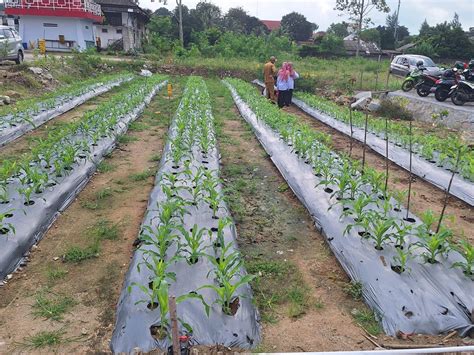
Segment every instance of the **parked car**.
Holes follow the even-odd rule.
[[[15,61],[17,64],[21,64],[24,58],[24,55],[22,43],[22,39],[16,30],[11,28],[7,26],[0,25],[0,61],[9,60]]]
[[[405,77],[411,73],[416,67],[417,61],[423,61],[423,67],[426,68],[425,74],[430,75],[437,76],[441,75],[442,71],[429,57],[418,55],[400,55],[395,57],[391,63],[390,68],[390,73],[396,75]]]

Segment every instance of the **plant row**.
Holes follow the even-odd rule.
[[[161,196],[149,224],[144,224],[140,237],[143,259],[137,266],[139,273],[141,268],[146,267],[152,277],[144,284],[134,282],[129,288],[129,292],[136,286],[147,296],[139,302],[147,303],[149,309],[159,308],[161,323],[155,328],[158,338],[163,339],[169,334],[168,301],[172,284],[186,282],[174,272],[177,264],[188,264],[190,274],[202,268],[210,268],[205,280],[197,289],[176,296],[177,304],[189,298],[199,299],[208,317],[211,307],[211,302],[219,305],[223,313],[229,316],[234,315],[239,306],[239,288],[250,282],[253,277],[243,272],[243,261],[239,252],[235,250],[233,238],[228,236],[233,224],[231,218],[226,214],[218,174],[218,156],[209,96],[204,81],[198,77],[190,77],[174,120],[169,137],[169,148],[164,158],[158,181]],[[216,295],[209,300],[202,293],[206,288]],[[181,324],[191,333],[192,327],[182,319]]]
[[[19,101],[13,106],[6,106],[0,109],[0,130],[26,123],[30,123],[34,126],[33,118],[40,113],[46,111],[56,108],[72,100],[77,97],[85,94],[107,84],[130,78],[131,74],[122,74],[105,75],[72,84],[58,89],[53,92],[48,93],[38,98],[37,97]]]
[[[449,253],[458,252],[463,260],[448,266],[460,268],[468,278],[474,277],[474,248],[466,239],[459,243],[453,242],[453,231],[442,225],[436,229],[437,216],[429,210],[422,214],[421,223],[410,217],[402,209],[402,204],[407,194],[400,192],[390,192],[386,185],[386,174],[365,166],[345,155],[337,155],[329,148],[330,136],[316,132],[307,125],[300,123],[296,117],[280,110],[256,93],[249,84],[237,79],[226,79],[258,117],[279,134],[297,156],[312,167],[314,174],[319,181],[315,188],[323,189],[330,197],[331,208],[337,205],[341,205],[340,223],[348,224],[344,234],[350,233],[354,228],[362,238],[372,242],[375,249],[394,248],[395,254],[391,267],[395,272],[402,273],[408,271],[407,264],[410,259],[425,263],[432,264],[446,261]]]
[[[410,137],[412,141],[412,151],[416,154],[439,167],[447,169],[453,169],[456,165],[458,154],[460,150],[462,151],[459,164],[459,174],[467,180],[474,182],[474,151],[469,151],[466,145],[459,136],[451,133],[444,137],[428,133],[420,128],[412,128],[412,134],[410,135],[410,130],[408,125],[398,121],[388,120],[388,137],[389,141],[400,147],[407,149],[410,147]],[[329,100],[313,95],[306,93],[298,93],[296,97],[312,107],[332,117],[349,125],[351,121],[351,113],[348,109],[344,108]],[[386,126],[385,119],[368,116],[367,129],[379,137],[385,139]],[[352,122],[353,126],[364,129],[365,125],[365,113],[358,111],[352,111]]]
[[[138,79],[122,87],[121,91],[93,110],[87,111],[81,119],[67,124],[56,130],[49,131],[48,135],[44,138],[40,138],[28,154],[13,160],[5,160],[0,165],[0,234],[15,234],[15,228],[9,221],[16,209],[20,209],[27,217],[29,207],[35,204],[38,199],[46,199],[45,193],[51,191],[77,168],[94,158],[94,150],[102,140],[114,138],[120,131],[118,126],[121,120],[139,106],[143,102],[145,97],[150,94],[163,79],[160,75],[145,79]]]

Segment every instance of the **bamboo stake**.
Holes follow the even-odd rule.
[[[409,123],[409,185],[408,194],[407,209],[406,218],[404,219],[408,220],[409,214],[410,205],[411,197],[412,174],[412,120],[410,120]]]
[[[387,91],[389,86],[390,72],[390,65],[389,68],[387,72],[386,83],[386,89]],[[391,54],[390,59],[390,63],[392,62],[393,58],[393,54]]]
[[[349,107],[349,111],[350,115],[349,114],[350,122],[350,151],[349,156],[352,157],[353,143],[353,128],[352,111],[353,113],[352,107]]]
[[[173,350],[173,355],[180,355],[179,335],[178,328],[177,312],[176,307],[176,300],[175,296],[170,296],[169,299],[169,310],[171,321],[172,338]]]
[[[363,70],[361,70],[360,75],[360,90],[362,90],[363,82],[362,83],[363,77]]]
[[[364,173],[366,156],[366,141],[367,135],[368,117],[368,112],[366,112],[365,122],[364,131],[363,153],[362,166],[362,173]]]
[[[378,83],[379,74],[378,69],[376,73],[375,87],[375,91],[377,91]]]
[[[437,233],[439,232],[448,202],[449,197],[449,193],[452,183],[452,182],[457,171],[460,160],[461,154],[461,146],[458,151],[455,167],[453,168],[451,177],[447,188],[445,192],[445,197],[442,210],[437,227],[436,232]]]
[[[389,174],[389,160],[388,156],[389,152],[388,137],[388,119],[386,116],[385,121],[385,135],[386,147],[385,158],[386,168],[385,187],[385,195],[387,195],[388,186]]]

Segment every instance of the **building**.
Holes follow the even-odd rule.
[[[17,16],[19,21],[18,30],[23,39],[23,46],[29,48],[37,48],[40,39],[46,40],[46,49],[52,51],[69,51],[73,49],[81,51],[89,47],[95,46],[95,41],[94,22],[102,22],[102,17],[100,5],[91,0],[5,0],[5,13],[10,16]]]
[[[359,55],[364,56],[378,56],[383,54],[382,50],[379,47],[376,43],[372,42],[366,42],[360,39],[359,50]],[[350,34],[349,36],[345,37],[343,41],[344,43],[344,47],[348,55],[356,55],[358,46],[358,42],[356,34]]]
[[[100,4],[105,18],[104,22],[95,24],[96,33],[100,40],[101,48],[105,49],[111,45],[116,49],[121,49],[125,51],[133,51],[141,48],[142,42],[146,35],[146,25],[150,19],[148,13],[139,7],[137,1],[131,0],[95,0]]]
[[[269,29],[267,30],[274,31],[279,30],[281,27],[281,21],[267,20],[261,20],[261,22]]]

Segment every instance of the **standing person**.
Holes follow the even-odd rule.
[[[288,91],[289,91],[286,98],[285,105],[289,107],[292,103],[293,92],[295,87],[295,79],[299,79],[299,74],[295,71],[293,67],[293,63],[289,62],[287,64],[287,69],[289,73],[288,80]]]
[[[264,81],[266,89],[267,94],[266,95],[268,99],[272,100],[273,103],[275,100],[275,77],[277,73],[276,67],[275,66],[276,58],[273,56],[271,56],[269,61],[264,65],[263,76],[264,74]]]
[[[289,94],[289,76],[290,74],[288,70],[288,63],[283,61],[282,66],[278,72],[277,82],[278,98],[278,104],[279,108],[280,108],[284,107],[286,102],[288,101],[287,97]]]

